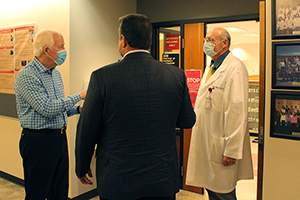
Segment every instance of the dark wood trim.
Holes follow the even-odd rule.
[[[262,200],[263,186],[263,163],[264,131],[264,126],[265,120],[264,116],[265,110],[265,63],[266,41],[266,20],[265,11],[266,13],[265,6],[265,1],[260,1],[260,55],[260,70],[259,77],[260,75],[259,82],[259,135],[258,156],[258,172],[257,177],[258,175],[257,184],[257,200]]]
[[[180,24],[199,23],[215,23],[228,22],[245,21],[254,20],[259,21],[259,15],[257,14],[250,14],[246,15],[240,15],[228,16],[212,18],[204,18],[185,20],[170,21],[164,22],[156,22],[152,23],[153,27],[166,27],[179,26]]]
[[[24,180],[17,177],[9,174],[5,172],[1,171],[0,172],[0,177],[14,183],[23,187],[24,185]]]

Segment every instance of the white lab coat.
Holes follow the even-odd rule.
[[[206,79],[210,66],[205,71],[198,93],[195,106],[195,111],[197,116],[196,123],[193,128],[192,132],[188,162],[187,171],[186,184],[206,188],[219,193],[229,193],[234,189],[238,180],[245,179],[253,179],[253,171],[250,146],[250,140],[248,128],[248,90],[249,86],[248,81],[248,73],[246,68],[242,62],[230,53],[224,60],[222,64],[206,83]],[[223,155],[237,159],[235,165],[226,167],[222,165],[222,159]],[[209,103],[209,93],[211,98],[211,108],[206,107]],[[209,88],[214,88],[210,94]]]

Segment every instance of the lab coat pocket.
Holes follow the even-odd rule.
[[[222,111],[223,99],[224,95],[224,91],[220,89],[214,89],[211,96],[213,97],[211,97],[212,103],[212,109],[215,111],[220,112]]]
[[[226,140],[224,137],[219,137],[212,135],[211,134],[211,138],[210,155],[210,161],[212,161],[218,163],[222,163],[223,156]]]

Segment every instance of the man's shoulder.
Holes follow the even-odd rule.
[[[245,75],[248,74],[247,68],[246,67],[244,63],[240,59],[236,57],[231,53],[225,58],[225,59],[223,63],[224,64],[226,65],[226,70],[227,68],[228,72],[237,72],[245,74]]]
[[[125,67],[127,66],[140,65],[133,59],[125,59],[120,61],[103,66],[93,71],[94,74],[110,73],[115,71],[119,71]],[[171,72],[181,74],[185,72],[180,68],[173,65],[167,64],[166,64],[155,59],[151,56],[148,56],[141,59],[150,59],[148,60],[147,61],[147,65],[155,66],[160,68],[164,70],[173,71]],[[131,68],[126,68],[129,69]]]
[[[241,60],[235,56],[231,53],[227,56],[228,60],[228,63],[229,61],[230,65],[235,66],[245,66],[245,65],[242,60]]]
[[[111,70],[117,70],[113,68],[120,66],[118,65],[120,65],[120,62],[114,62],[116,63],[112,63],[107,65],[102,66],[99,68],[93,71],[93,73],[100,73]]]
[[[25,75],[30,76],[34,76],[36,74],[36,70],[35,66],[31,63],[30,63],[24,67],[23,68],[19,70],[18,75],[18,76]]]

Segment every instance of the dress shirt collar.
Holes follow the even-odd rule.
[[[216,71],[219,67],[230,52],[228,49],[224,54],[223,54],[215,61],[211,60],[211,65],[214,64],[215,70]]]
[[[140,52],[144,52],[149,54],[151,53],[147,50],[140,49],[138,50],[133,50],[129,51],[125,54],[121,60],[123,60],[128,54]]]
[[[53,69],[55,69],[55,67],[50,70],[43,65],[35,56],[32,62],[36,69],[42,73],[46,72],[51,74]]]

